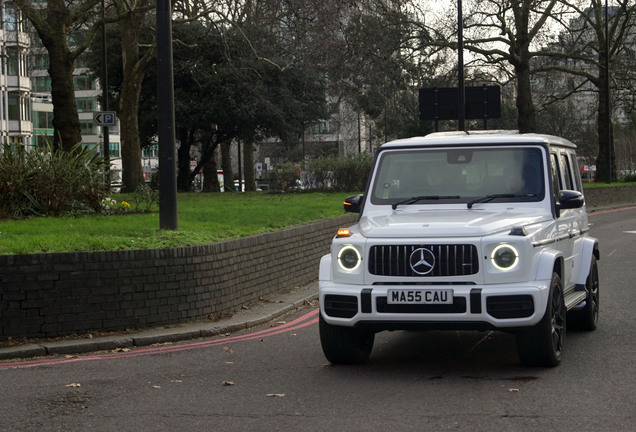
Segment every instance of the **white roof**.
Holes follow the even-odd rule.
[[[423,137],[415,137],[387,142],[381,146],[384,149],[398,147],[436,146],[445,145],[482,145],[493,144],[497,145],[506,144],[539,144],[565,147],[576,148],[576,145],[565,139],[551,135],[541,134],[520,134],[516,131],[502,130],[489,130],[487,131],[471,131],[465,132],[461,131],[432,133]]]

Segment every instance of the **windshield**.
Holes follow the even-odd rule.
[[[462,203],[484,203],[541,201],[544,196],[544,182],[542,149],[538,147],[490,147],[488,148],[444,149],[412,149],[388,150],[381,153],[371,192],[371,203],[376,204],[406,205],[415,204]]]

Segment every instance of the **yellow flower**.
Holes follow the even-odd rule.
[[[130,204],[125,201],[121,201],[123,202],[121,204],[124,209],[129,209],[131,207]]]

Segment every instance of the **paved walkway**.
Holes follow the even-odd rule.
[[[181,324],[141,330],[100,337],[65,338],[64,340],[32,340],[28,343],[0,348],[0,360],[27,358],[51,355],[65,355],[101,351],[107,351],[123,348],[147,346],[160,343],[175,342],[219,335],[238,331],[253,327],[273,320],[300,307],[310,304],[318,298],[318,281],[297,288],[291,292],[280,293],[274,294],[246,309],[239,310],[231,317],[212,322],[205,322],[190,324]]]

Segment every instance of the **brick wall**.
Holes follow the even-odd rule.
[[[636,205],[636,186],[614,186],[612,187],[593,187],[584,189],[586,200],[586,207],[588,211],[592,211],[603,208],[612,207],[618,207],[628,205]]]
[[[97,330],[114,330],[170,324],[203,319],[232,311],[263,296],[317,280],[319,258],[328,252],[332,237],[338,227],[355,223],[356,215],[349,216],[241,239],[201,246],[170,249],[77,253],[21,255],[0,255],[0,339],[11,337],[52,337]]]

